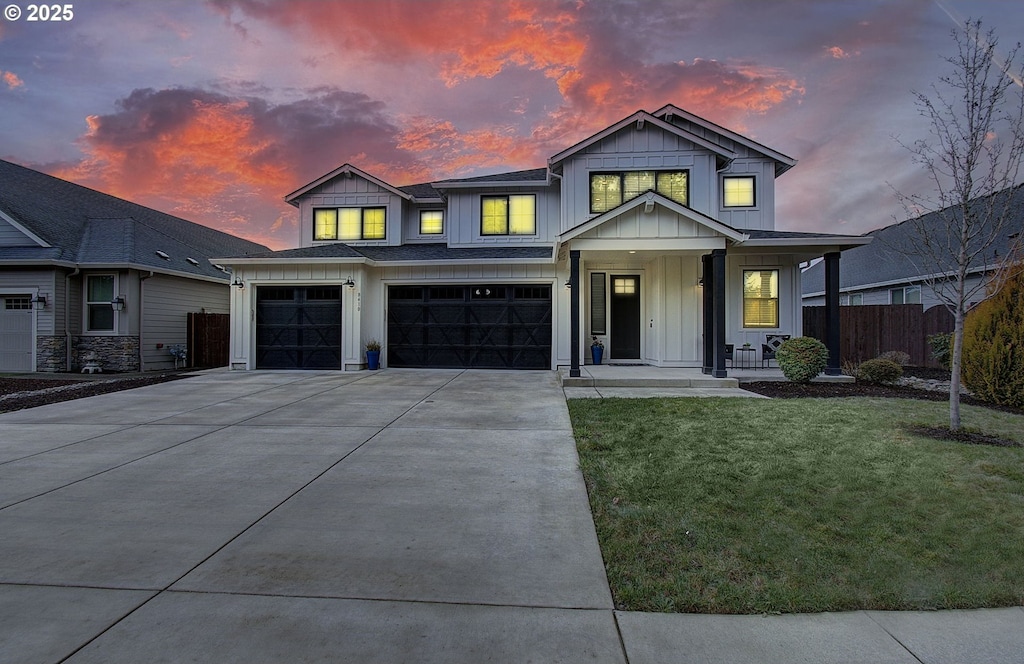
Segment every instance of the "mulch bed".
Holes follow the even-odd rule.
[[[163,372],[149,375],[118,376],[117,374],[105,374],[100,377],[85,378],[70,374],[55,378],[17,377],[0,377],[0,412],[8,412],[91,396],[98,395],[181,379],[189,376],[188,372]]]

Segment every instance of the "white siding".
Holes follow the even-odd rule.
[[[532,245],[553,243],[559,231],[559,194],[557,186],[538,188],[484,188],[448,191],[448,214],[447,218],[449,245],[463,247],[499,244],[504,245]],[[488,195],[518,195],[531,194],[536,195],[536,235],[482,236],[480,232],[481,224],[481,197]]]
[[[348,244],[375,245],[398,245],[402,244],[403,208],[403,198],[359,176],[347,177],[341,175],[321,185],[303,196],[300,200],[299,212],[300,226],[300,246],[306,247],[326,243],[313,241],[313,209],[321,207],[386,207],[386,236],[385,240],[359,241],[347,241]]]
[[[645,213],[641,207],[635,208],[580,235],[579,238],[622,239],[677,238],[718,237],[717,233],[706,226],[685,218],[672,211],[656,205],[650,213]]]
[[[174,361],[168,350],[169,346],[187,344],[187,316],[188,312],[229,313],[229,285],[181,278],[158,274],[143,281],[143,310],[144,322],[141,341],[144,366],[146,370],[174,368]]]
[[[726,224],[738,229],[775,230],[774,208],[775,210],[774,181],[775,166],[773,161],[766,159],[736,159],[728,169],[720,174],[717,187],[716,218]],[[728,175],[753,175],[755,179],[755,208],[722,208],[721,189],[721,179]]]

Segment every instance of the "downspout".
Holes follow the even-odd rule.
[[[72,362],[71,351],[72,347],[70,325],[70,280],[81,273],[80,267],[76,266],[73,272],[66,275],[65,280],[65,301],[64,322],[66,342],[66,366],[65,371],[70,373],[72,369]]]
[[[155,275],[154,271],[150,270],[149,275],[140,276],[139,283],[140,288],[139,293],[139,369],[140,373],[145,371],[144,354],[144,339],[144,282]]]

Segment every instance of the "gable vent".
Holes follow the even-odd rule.
[[[156,255],[165,260],[170,260],[170,256],[166,253],[162,251],[158,250],[157,249],[156,254]]]
[[[191,257],[187,257],[186,260],[189,263],[195,266],[199,266],[201,264],[197,260]]]

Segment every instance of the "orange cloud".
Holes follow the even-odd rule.
[[[859,51],[849,52],[838,46],[833,46],[829,47],[824,47],[829,56],[835,59],[848,59],[852,57],[861,55]]]
[[[14,89],[23,86],[24,84],[23,80],[13,72],[7,71],[0,71],[0,79],[6,84],[9,89]]]

